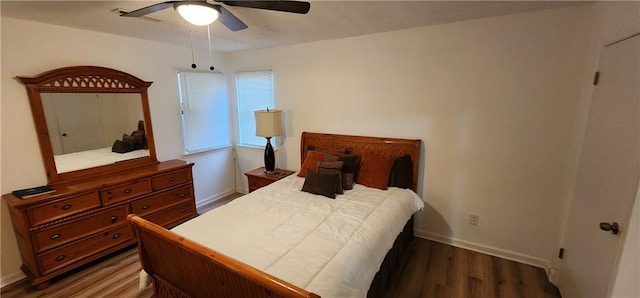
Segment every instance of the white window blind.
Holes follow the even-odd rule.
[[[224,74],[217,72],[208,73],[192,72],[178,72],[178,81],[182,114],[182,120],[184,144],[184,150],[186,154],[195,153],[230,146],[231,142],[229,112],[229,108]]]
[[[255,136],[255,120],[254,111],[259,110],[274,109],[273,71],[257,71],[255,72],[237,72],[236,76],[238,115],[239,139],[239,144],[243,145],[264,147],[267,141],[262,137]],[[272,141],[272,145],[277,142]]]

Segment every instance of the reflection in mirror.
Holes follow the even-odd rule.
[[[115,69],[96,66],[70,66],[47,71],[35,76],[17,76],[18,80],[26,86],[48,182],[52,185],[79,180],[92,176],[122,171],[135,167],[157,164],[147,89],[152,83]]]
[[[144,116],[141,95],[137,93],[42,93],[41,98],[50,140],[58,173],[62,173],[99,166],[150,155],[146,142],[144,131]],[[136,140],[132,140],[132,136],[136,136]]]

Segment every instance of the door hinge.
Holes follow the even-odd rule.
[[[600,74],[599,71],[597,72],[595,72],[594,76],[593,85],[597,85],[598,83]]]
[[[559,251],[558,258],[561,259],[563,258],[564,252],[564,248],[560,248]]]

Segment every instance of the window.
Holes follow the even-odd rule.
[[[267,107],[273,110],[274,106],[273,75],[273,71],[258,71],[256,72],[240,72],[236,73],[238,116],[239,144],[243,145],[252,146],[264,147],[266,143],[265,138],[255,136],[255,121],[254,110],[265,110]]]
[[[231,145],[229,110],[224,74],[216,72],[210,73],[188,72],[178,72],[178,82],[182,115],[182,122],[185,154],[195,153],[210,150],[226,147]]]

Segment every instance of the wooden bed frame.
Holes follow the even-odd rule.
[[[129,215],[127,219],[133,227],[137,235],[140,260],[143,268],[153,279],[154,297],[299,297],[321,297],[220,253],[210,248],[205,247],[134,215]],[[406,154],[410,155],[414,164],[413,191],[417,189],[420,147],[420,140],[413,140],[341,135],[303,132],[301,142],[301,163],[310,147],[334,150],[346,148],[352,155],[361,155],[370,152],[391,157],[398,157]],[[391,249],[387,254],[369,290],[368,297],[381,297],[390,284],[392,273],[402,264],[403,254],[413,236],[413,217],[407,223]]]

